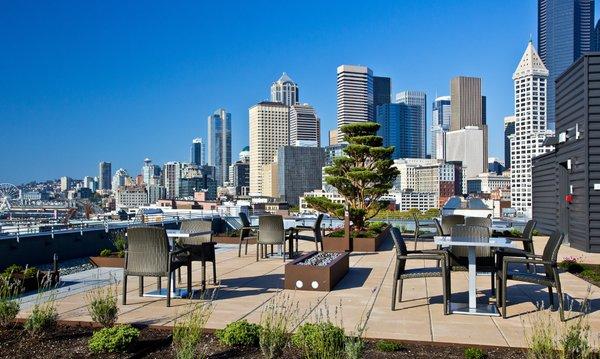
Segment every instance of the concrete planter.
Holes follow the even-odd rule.
[[[125,259],[114,254],[108,257],[96,256],[89,258],[91,264],[97,267],[105,267],[120,268],[124,268],[125,263]]]
[[[300,265],[298,264],[316,255],[321,252],[313,251],[298,258],[292,262],[285,265],[285,271],[284,288],[289,289],[315,291],[331,291],[337,284],[347,273],[349,269],[349,254],[344,252],[339,252],[340,255],[331,262],[324,266],[312,265]]]

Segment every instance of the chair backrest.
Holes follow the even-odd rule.
[[[443,235],[450,235],[452,227],[456,225],[461,225],[465,223],[465,219],[464,216],[460,215],[447,215],[449,216],[444,216],[442,217],[441,226],[443,233]]]
[[[545,261],[552,263],[551,265],[544,265],[546,274],[547,276],[552,277],[553,273],[552,267],[556,266],[557,262],[557,258],[560,247],[564,238],[564,234],[559,231],[554,231],[550,236],[543,251],[542,258]]]
[[[522,235],[525,240],[523,243],[524,250],[530,253],[533,253],[534,249],[533,242],[532,243],[533,237],[533,232],[536,226],[537,222],[537,221],[533,220],[529,220],[526,225],[523,231],[523,235]]]
[[[396,227],[391,227],[391,234],[394,244],[397,256],[404,256],[408,254],[407,246],[401,234],[401,231]],[[405,269],[406,261],[405,259],[397,259],[398,275],[403,273]]]
[[[180,231],[184,233],[190,233],[209,232],[211,233],[190,237],[183,237],[179,238],[179,243],[183,245],[198,245],[202,243],[208,242],[212,242],[212,221],[209,221],[201,219],[193,219],[189,220],[185,220],[181,222]]]
[[[491,236],[492,230],[492,219],[489,217],[481,218],[483,217],[466,217],[465,220],[465,225],[468,226],[479,226],[488,228],[489,231]]]
[[[262,244],[280,244],[284,243],[285,239],[285,231],[284,227],[283,218],[281,215],[264,215],[259,217],[259,229],[258,242]]]
[[[444,233],[441,225],[439,220],[436,218],[434,218],[434,223],[436,227],[437,231],[437,235],[441,235],[440,236],[444,235]]]
[[[251,223],[246,213],[242,212],[240,212],[239,215],[243,227],[250,227],[251,225]]]
[[[125,264],[126,270],[130,272],[143,273],[165,273],[168,271],[169,251],[169,240],[165,229],[161,227],[153,227],[148,226],[142,227],[129,228],[127,231],[128,241],[127,260]]]
[[[418,217],[416,213],[413,213],[413,218],[415,225],[415,233],[418,233],[420,225]]]
[[[317,217],[317,218],[314,225],[314,235],[317,241],[322,241],[322,232],[321,227],[322,221],[324,217],[324,214],[320,213]]]
[[[474,242],[489,242],[490,235],[488,228],[479,226],[456,225],[451,228],[451,241]],[[464,246],[452,246],[451,251],[454,256],[459,257],[468,257],[468,248]],[[476,257],[487,257],[491,256],[491,247],[476,247]]]

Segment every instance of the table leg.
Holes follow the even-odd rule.
[[[469,292],[469,309],[473,310],[477,310],[476,299],[476,248],[473,246],[468,246],[468,278],[469,284],[468,282]]]

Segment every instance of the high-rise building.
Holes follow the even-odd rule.
[[[110,190],[111,188],[111,182],[112,174],[111,163],[109,162],[100,162],[99,165],[99,189],[102,190]]]
[[[222,186],[224,182],[228,179],[228,170],[232,160],[231,145],[231,114],[221,108],[208,117],[208,145],[207,149],[208,155],[207,164],[216,167],[217,170],[215,179],[218,186]]]
[[[250,166],[248,162],[238,161],[231,166],[230,175],[230,183],[235,189],[236,195],[248,195],[249,191],[250,181]]]
[[[513,75],[515,99],[515,131],[511,138],[511,205],[519,213],[531,218],[532,208],[532,158],[543,154],[549,150],[543,143],[548,135],[546,121],[547,85],[549,72],[534,47],[532,42],[530,41]]]
[[[69,190],[73,188],[73,180],[69,177],[64,176],[60,178],[61,191],[64,192]]]
[[[368,67],[351,65],[342,65],[337,68],[337,117],[338,139],[339,142],[343,141],[344,133],[339,129],[344,125],[358,122],[375,121],[375,115],[372,71]]]
[[[431,144],[431,158],[436,159],[445,159],[445,133],[450,129],[451,109],[451,96],[442,96],[436,98],[433,103],[432,110]]]
[[[289,133],[288,129],[289,121],[289,106],[276,102],[261,102],[249,108],[250,171],[250,193],[258,195],[263,193],[263,167],[271,163],[279,148],[289,144]]]
[[[83,186],[84,188],[88,188],[92,190],[92,192],[95,192],[97,188],[96,187],[94,179],[92,176],[85,176],[83,179]]]
[[[271,86],[271,102],[275,102],[282,103],[288,106],[292,106],[299,103],[299,89],[296,83],[284,72],[280,78],[275,82]]]
[[[289,146],[280,147],[277,154],[277,168],[278,174],[273,174],[278,177],[277,183],[278,187],[278,196],[284,201],[294,206],[299,205],[299,197],[306,192],[321,188],[322,184],[321,170],[325,162],[325,151],[321,148]]]
[[[420,147],[414,151],[418,156],[406,156],[409,157],[425,157],[427,153],[427,143],[426,136],[427,122],[426,118],[427,108],[427,101],[425,92],[419,91],[402,91],[396,94],[396,102],[400,104],[405,104],[410,106],[414,106],[419,110],[417,111],[418,117],[413,118],[417,121],[411,121],[411,127],[414,126],[410,132],[410,142]],[[418,136],[418,139],[413,138]]]
[[[555,80],[576,60],[585,53],[591,51],[592,33],[594,29],[594,0],[538,0],[538,40],[539,56],[548,70],[547,113],[547,123],[549,129],[554,129],[555,115]]]
[[[410,105],[403,103],[393,103],[391,104],[384,104],[377,107],[377,113],[376,120],[380,125],[378,135],[382,137],[384,146],[394,146],[394,152],[391,157],[395,159],[407,157],[416,158],[425,158],[425,146],[424,139],[422,135],[422,114],[421,107],[416,105]]]
[[[289,143],[294,146],[305,146],[320,147],[320,121],[313,107],[307,104],[296,104],[289,107],[289,134],[290,138]]]
[[[249,146],[246,146],[240,151],[239,156],[239,161],[243,162],[244,163],[249,163],[250,161],[250,151]]]
[[[127,184],[129,176],[126,170],[122,168],[119,168],[115,173],[112,180],[112,189],[115,190],[115,191],[121,187],[125,187]]]
[[[159,166],[152,164],[151,158],[144,158],[144,164],[142,168],[142,175],[143,181],[146,185],[155,184],[160,184],[160,178],[161,170]]]
[[[599,52],[600,50],[600,21],[599,19],[592,31],[590,50],[592,52]]]
[[[338,144],[338,130],[336,129],[331,129],[333,130],[329,130],[329,146],[335,145]]]
[[[472,178],[483,172],[487,172],[488,162],[487,156],[483,152],[485,138],[483,130],[476,126],[466,126],[465,128],[454,131],[450,131],[446,133],[446,161],[461,162],[464,171],[463,192],[466,193],[466,179]]]
[[[511,137],[515,132],[515,116],[513,115],[511,116],[506,116],[504,119],[504,167],[507,169],[511,168]]]
[[[200,166],[203,165],[203,142],[201,138],[197,138],[193,139],[192,144],[190,148],[190,163]]]
[[[391,103],[391,80],[389,77],[385,77],[373,76],[373,85],[374,103],[374,107],[376,111],[377,106],[384,104]]]
[[[181,162],[168,162],[163,165],[163,174],[164,186],[166,189],[166,198],[171,199],[175,199],[179,197],[180,185],[180,181],[182,174],[183,167]]]
[[[158,200],[165,199],[166,199],[166,189],[165,187],[158,184],[151,184],[146,186],[148,197],[148,204],[155,204]]]

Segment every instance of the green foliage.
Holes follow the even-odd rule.
[[[107,327],[96,331],[88,342],[88,346],[91,352],[96,354],[105,353],[110,353],[125,352],[131,344],[138,340],[140,331],[130,325],[119,325],[112,327]]]
[[[280,356],[289,339],[287,334],[296,322],[296,316],[298,312],[298,302],[291,302],[289,296],[280,294],[268,302],[265,306],[261,314],[259,340],[259,344],[263,357],[267,359],[272,359]]]
[[[378,350],[384,352],[397,352],[403,350],[404,350],[404,348],[402,344],[397,342],[386,340],[379,340],[376,344],[377,351]]]
[[[306,323],[300,326],[297,331],[292,335],[292,344],[302,350],[305,358],[310,359],[318,359],[337,358],[341,357],[345,349],[345,339],[344,330],[330,322],[323,322],[319,323]]]
[[[378,234],[382,233],[384,230],[388,225],[386,222],[378,221],[374,221],[376,222],[368,222],[367,228],[369,229],[367,230],[374,232]]]
[[[584,316],[580,316],[571,322],[567,322],[561,337],[559,340],[559,345],[561,352],[561,359],[585,359],[591,357],[592,349],[588,340],[590,332],[590,326],[588,322],[584,320]],[[584,312],[587,312],[587,299],[584,303]]]
[[[527,358],[532,359],[556,359],[557,357],[555,338],[557,334],[557,329],[550,311],[541,310],[538,312],[533,314],[530,320],[530,327],[526,334],[526,340],[528,347]]]
[[[585,269],[583,265],[577,262],[578,261],[574,258],[566,258],[566,259],[559,263],[559,267],[562,269],[567,271],[571,273],[577,274],[583,272]]]
[[[334,217],[341,219],[344,217],[344,207],[342,204],[336,203],[329,199],[325,197],[315,196],[308,196],[304,198],[306,202],[309,207],[318,211],[322,213],[326,213]]]
[[[340,130],[344,133],[348,145],[344,150],[345,155],[334,158],[332,165],[325,168],[325,181],[337,189],[340,194],[344,197],[349,206],[349,215],[355,229],[359,231],[364,228],[365,220],[373,217],[382,209],[386,207],[388,202],[378,200],[391,189],[399,172],[393,165],[392,155],[394,147],[383,147],[383,139],[377,133],[380,125],[374,122],[360,122],[342,126]]]
[[[39,270],[35,267],[29,267],[23,271],[23,277],[26,279],[32,278],[36,278],[38,274]]]
[[[108,286],[109,287],[100,288],[91,292],[87,296],[88,308],[88,312],[93,320],[106,327],[112,326],[117,321],[118,313],[116,287]]]
[[[102,249],[100,252],[100,256],[103,257],[109,257],[112,253],[113,252],[109,249]]]
[[[198,347],[203,334],[205,325],[211,315],[214,308],[211,299],[210,301],[195,305],[189,314],[181,319],[176,321],[173,330],[173,345],[178,359],[191,359],[204,356]]]
[[[589,281],[600,283],[600,268],[597,267],[595,268],[588,267],[583,270],[580,274],[580,276]]]
[[[15,300],[4,298],[0,298],[0,327],[6,327],[12,323],[16,317],[19,312],[20,308],[20,304]]]
[[[215,334],[221,343],[228,346],[255,346],[259,343],[260,327],[259,325],[251,323],[244,319],[245,320],[239,320],[228,324],[224,329],[216,331]]]
[[[127,244],[127,238],[125,234],[125,231],[120,230],[113,233],[112,242],[117,252],[123,252],[126,250]]]
[[[483,359],[487,357],[487,355],[482,349],[478,348],[466,348],[464,351],[464,357],[467,359]]]
[[[521,237],[523,236],[523,232],[520,230],[516,228],[511,228],[509,232],[510,232],[511,236],[516,237]]]
[[[5,269],[2,273],[8,276],[9,276],[14,273],[20,273],[25,269],[21,266],[16,264],[12,264],[6,268]]]
[[[424,220],[429,220],[440,217],[440,213],[439,209],[430,209],[425,212],[422,212],[414,208],[406,211],[392,211],[385,209],[381,210],[374,218],[378,219],[393,220],[391,219],[409,220],[413,220],[413,216],[416,215],[419,219]]]
[[[53,300],[49,300],[43,304],[35,304],[31,313],[27,318],[24,327],[30,334],[35,335],[51,329],[55,327],[58,317],[57,311]]]

